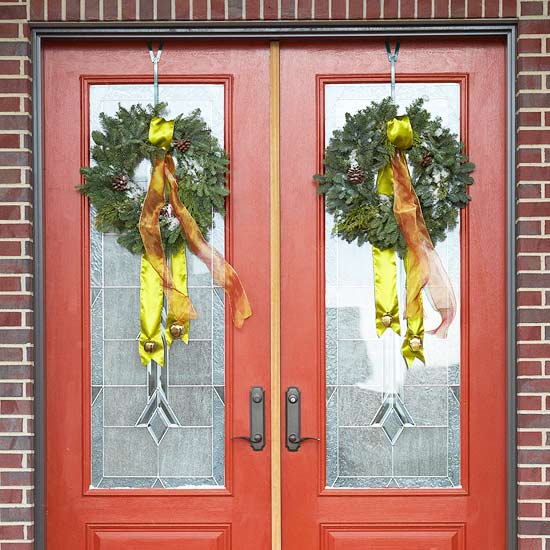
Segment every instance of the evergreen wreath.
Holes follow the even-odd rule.
[[[92,132],[93,145],[90,153],[95,165],[80,168],[86,182],[77,189],[88,197],[95,210],[95,225],[100,232],[117,232],[119,244],[134,254],[142,253],[144,248],[138,226],[144,199],[147,191],[133,181],[136,170],[143,160],[149,160],[153,164],[155,160],[165,156],[165,150],[151,144],[147,138],[152,117],[163,116],[168,104],[160,103],[156,106],[133,105],[128,110],[120,105],[115,117],[100,113],[101,131]],[[212,226],[214,213],[225,214],[225,197],[230,193],[225,185],[228,163],[227,156],[200,115],[200,110],[196,110],[187,116],[180,115],[174,119],[173,143],[170,152],[175,160],[179,196],[205,237]],[[180,248],[186,240],[168,202],[160,213],[159,222],[164,249],[167,254]]]
[[[349,243],[357,240],[358,246],[368,242],[382,250],[395,247],[401,257],[405,256],[406,246],[404,237],[395,219],[393,209],[393,196],[378,194],[376,182],[377,173],[393,158],[395,148],[387,139],[387,122],[397,116],[397,107],[389,97],[378,103],[372,102],[369,106],[353,115],[346,113],[346,122],[343,128],[335,131],[325,151],[324,174],[314,176],[318,183],[318,192],[325,195],[326,210],[335,218],[334,233]],[[408,163],[412,169],[411,182],[418,197],[427,228],[434,245],[446,239],[447,232],[457,226],[460,209],[465,207],[471,199],[466,188],[475,181],[470,175],[475,166],[463,152],[463,145],[455,134],[443,126],[440,117],[433,118],[423,106],[422,98],[416,100],[406,109],[414,134],[412,148],[407,151]]]

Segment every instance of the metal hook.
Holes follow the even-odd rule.
[[[398,57],[400,46],[400,41],[396,40],[395,50],[392,52],[391,48],[390,41],[386,41],[385,44],[388,59],[391,65],[391,97],[392,101],[395,101],[395,91],[396,69],[396,64]]]
[[[154,107],[158,104],[158,66],[162,53],[163,47],[163,41],[160,41],[156,55],[154,52],[152,42],[148,42],[147,45],[150,57],[154,67]]]

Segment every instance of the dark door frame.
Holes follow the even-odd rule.
[[[34,231],[34,336],[35,358],[35,435],[34,439],[35,459],[35,550],[45,550],[45,437],[44,414],[45,392],[44,373],[44,283],[42,274],[43,262],[43,221],[42,178],[43,172],[42,99],[42,74],[41,57],[42,45],[46,40],[105,39],[134,39],[139,40],[168,38],[184,40],[189,39],[257,39],[262,41],[291,39],[378,38],[392,38],[410,36],[425,38],[449,36],[462,38],[485,37],[499,37],[506,41],[507,65],[507,241],[508,248],[507,269],[507,435],[508,506],[507,519],[508,550],[517,550],[517,538],[516,363],[516,168],[516,122],[515,117],[516,49],[517,29],[515,19],[497,20],[452,21],[446,20],[377,23],[370,21],[328,22],[238,22],[222,23],[218,22],[92,23],[49,23],[31,24],[33,79],[32,99],[33,133]]]

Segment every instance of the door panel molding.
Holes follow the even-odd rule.
[[[227,406],[225,410],[225,440],[226,444],[225,463],[226,474],[224,487],[207,489],[178,488],[146,489],[117,489],[117,495],[126,496],[159,496],[166,497],[178,494],[185,496],[223,495],[233,495],[233,435],[232,431],[233,375],[234,356],[233,351],[233,331],[226,328],[231,326],[226,317],[225,346],[225,393]],[[85,196],[81,196],[82,225],[81,229],[82,265],[82,280],[81,327],[83,378],[90,381],[91,373],[91,341],[89,337],[91,320],[89,275],[90,271],[90,226],[89,201]],[[90,87],[94,85],[142,84],[150,85],[151,75],[114,76],[110,75],[84,75],[80,77],[81,85],[81,166],[88,166],[90,159]],[[219,84],[224,86],[224,146],[230,159],[233,145],[232,108],[233,76],[221,74],[217,75],[161,74],[159,78],[159,84]],[[112,496],[112,489],[91,488],[91,393],[90,384],[83,384],[82,412],[83,456],[82,472],[85,472],[82,481],[82,495]],[[227,261],[231,264],[233,226],[231,222],[232,214],[232,202],[228,196],[225,217],[225,237],[224,254]],[[231,173],[227,173],[227,186],[231,191]]]

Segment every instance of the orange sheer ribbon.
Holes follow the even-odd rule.
[[[187,244],[192,252],[202,260],[212,273],[215,283],[224,289],[228,295],[234,323],[239,329],[243,324],[244,320],[252,315],[251,307],[238,275],[216,250],[207,243],[195,221],[181,201],[178,194],[178,183],[174,176],[175,168],[172,157],[167,152],[164,158],[156,160],[140,217],[139,229],[144,245],[147,258],[162,280],[163,287],[173,318],[182,324],[187,320],[197,318],[197,314],[190,299],[175,285],[165,257],[158,220],[160,212],[165,202],[165,185],[168,181],[170,202],[186,238]]]
[[[393,172],[394,190],[394,214],[407,243],[408,253],[412,255],[406,283],[406,295],[407,301],[405,317],[409,319],[423,315],[421,292],[423,288],[431,304],[441,314],[441,324],[433,330],[428,332],[442,338],[446,337],[448,329],[456,314],[456,301],[450,280],[434,247],[425,224],[418,198],[413,188],[405,156],[401,150],[397,149],[391,163]]]

